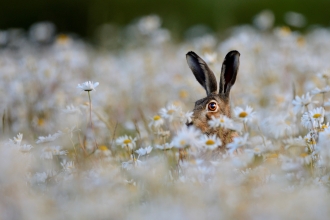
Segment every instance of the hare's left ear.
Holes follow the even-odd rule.
[[[219,94],[222,94],[229,98],[230,88],[234,85],[239,67],[239,61],[240,53],[236,50],[228,52],[223,62],[221,72],[220,81],[220,85]]]
[[[186,54],[187,63],[195,76],[196,80],[203,86],[206,91],[207,95],[211,94],[212,93],[216,93],[217,89],[217,84],[215,76],[211,69],[208,66],[203,59],[202,59],[195,53],[191,51]]]

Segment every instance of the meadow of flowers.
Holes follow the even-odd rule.
[[[209,34],[188,38],[180,43],[173,40],[170,32],[162,27],[160,18],[156,16],[143,17],[130,25],[109,35],[110,26],[101,27],[100,46],[93,46],[71,35],[56,34],[51,23],[38,23],[27,33],[17,30],[0,31],[0,111],[2,120],[0,150],[0,219],[7,219],[313,219],[328,219],[330,215],[330,145],[329,111],[330,101],[330,33],[329,29],[315,26],[304,33],[296,32],[287,27],[273,27],[271,17],[267,13],[255,18],[254,24],[232,28],[221,35]],[[190,121],[195,101],[205,97],[205,92],[191,72],[186,62],[185,54],[192,50],[204,58],[219,79],[223,57],[231,50],[239,50],[241,63],[236,82],[231,91],[232,119],[212,120],[209,125],[234,129],[240,134],[221,156],[206,158],[200,155],[209,154],[222,143],[217,137],[204,135],[193,127],[186,127],[185,123]]]

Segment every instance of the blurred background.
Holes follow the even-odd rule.
[[[330,16],[328,10],[330,7],[330,1],[324,0],[271,0],[267,1],[261,0],[251,0],[247,1],[241,0],[206,0],[202,1],[198,0],[160,0],[156,1],[146,0],[48,0],[31,0],[27,1],[21,0],[4,0],[0,5],[0,29],[5,30],[9,28],[21,28],[28,30],[34,23],[42,21],[49,21],[55,24],[57,33],[74,33],[83,38],[90,40],[95,40],[95,34],[101,24],[112,24],[112,27],[120,28],[130,23],[135,19],[144,15],[155,14],[159,15],[162,20],[162,27],[170,30],[173,35],[174,39],[179,39],[185,36],[185,31],[194,25],[203,24],[207,26],[211,31],[220,31],[225,29],[234,25],[251,23],[254,16],[264,9],[269,9],[274,13],[275,21],[275,25],[288,25],[288,12],[298,12],[298,23],[291,26],[304,30],[314,24],[329,26],[330,22]],[[291,18],[296,15],[291,13]],[[299,14],[304,16],[302,19]]]

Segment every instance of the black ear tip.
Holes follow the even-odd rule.
[[[190,56],[197,57],[197,54],[195,52],[191,51],[189,51],[186,55],[186,56]]]
[[[240,54],[237,50],[233,50],[229,52],[228,52],[226,56],[226,58],[233,57],[237,57],[238,56],[239,58]]]

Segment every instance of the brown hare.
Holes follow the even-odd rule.
[[[218,150],[224,150],[227,144],[233,141],[233,137],[237,136],[237,133],[231,130],[222,128],[211,128],[208,122],[214,117],[219,118],[221,114],[231,118],[230,100],[229,99],[231,87],[234,85],[239,67],[239,61],[240,53],[234,50],[229,52],[226,56],[223,62],[221,72],[219,91],[217,89],[217,83],[215,75],[203,59],[202,59],[195,53],[191,51],[186,54],[187,63],[195,76],[197,81],[201,84],[206,91],[207,96],[204,98],[196,101],[193,113],[192,122],[188,124],[188,126],[193,125],[201,130],[204,134],[211,135],[216,134],[222,142],[222,146]]]

